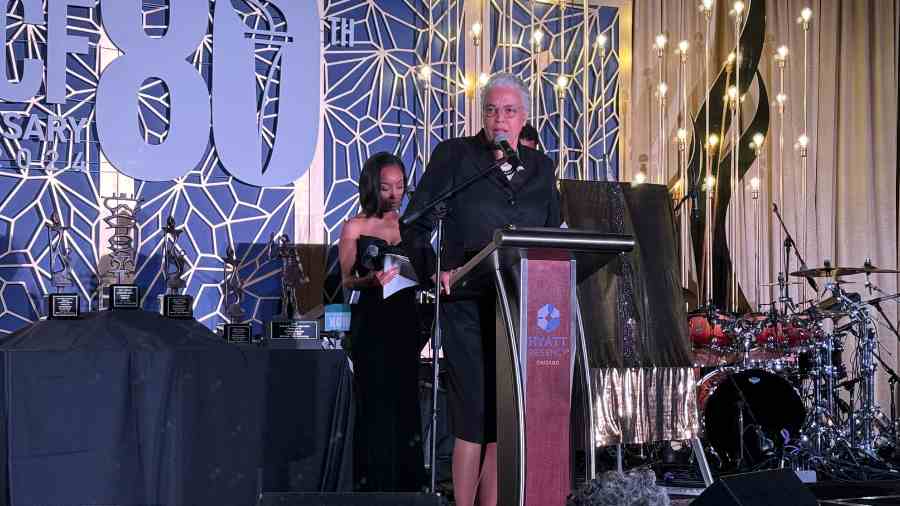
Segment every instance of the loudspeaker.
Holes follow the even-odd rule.
[[[258,502],[258,506],[394,506],[444,506],[448,504],[443,496],[414,493],[264,493]]]
[[[792,470],[782,469],[777,469],[740,474],[721,478],[704,491],[692,504],[692,506],[817,506],[817,499]]]

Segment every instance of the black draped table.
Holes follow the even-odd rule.
[[[351,485],[352,408],[351,379],[346,356],[342,351],[275,350],[227,344],[196,321],[167,320],[151,312],[91,312],[78,321],[40,321],[0,340],[0,393],[0,505],[248,505],[254,504],[260,486],[267,490],[328,491],[348,490]]]

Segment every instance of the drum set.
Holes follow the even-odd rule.
[[[741,470],[788,466],[801,470],[847,462],[889,470],[884,454],[896,449],[897,424],[893,390],[900,377],[889,367],[878,342],[888,329],[898,340],[897,330],[883,312],[882,304],[900,301],[900,294],[886,294],[870,281],[873,274],[896,274],[900,271],[877,268],[867,261],[862,267],[832,267],[826,261],[824,267],[794,271],[779,277],[780,299],[764,305],[769,311],[740,314],[726,313],[709,304],[688,314],[688,326],[698,373],[698,401],[704,438],[724,467]],[[875,403],[876,371],[879,367],[888,374],[892,402],[887,414]],[[787,279],[798,278],[816,289],[814,299],[795,304],[789,293]],[[845,289],[861,281],[864,275],[866,296]]]

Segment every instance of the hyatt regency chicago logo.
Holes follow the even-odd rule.
[[[560,324],[560,312],[553,304],[545,304],[537,310],[537,326],[545,332],[551,332],[557,329]]]

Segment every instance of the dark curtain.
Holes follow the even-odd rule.
[[[580,281],[578,290],[585,330],[589,343],[590,367],[691,366],[690,349],[680,279],[677,252],[677,237],[672,205],[665,187],[647,184],[635,186],[617,183],[563,180],[561,186],[564,219],[569,227],[606,233],[629,234],[635,238],[635,250],[618,257],[592,275]]]

